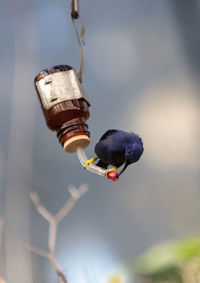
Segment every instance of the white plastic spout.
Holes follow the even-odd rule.
[[[106,176],[106,170],[102,168],[91,163],[86,167],[85,167],[87,170],[98,175],[105,176]],[[76,152],[79,160],[82,165],[84,166],[85,163],[88,159],[85,153],[84,149],[81,148],[77,148],[77,151]]]

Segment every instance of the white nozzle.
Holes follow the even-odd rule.
[[[105,176],[106,176],[106,170],[102,168],[91,163],[86,167],[85,167],[87,170],[98,175]],[[88,159],[85,153],[84,149],[81,148],[77,148],[77,151],[76,152],[79,160],[82,165],[84,166],[85,163]]]

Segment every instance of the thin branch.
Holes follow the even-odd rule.
[[[48,258],[48,253],[42,250],[35,246],[29,245],[28,243],[24,242],[25,247],[36,254],[40,255],[41,257]]]
[[[39,213],[49,222],[51,222],[51,221],[53,217],[45,207],[41,204],[38,194],[34,191],[30,193],[30,197],[38,212]]]
[[[58,276],[63,282],[63,283],[67,283],[67,281],[57,262],[53,254],[49,252],[49,253],[46,252],[42,250],[35,246],[29,245],[28,243],[24,242],[25,247],[36,254],[48,259],[54,268]],[[1,283],[1,277],[0,279],[0,283]]]
[[[55,219],[58,224],[65,216],[67,216],[72,209],[75,205],[77,201],[78,200],[74,199],[71,197],[59,212],[55,215]]]
[[[48,242],[48,248],[50,253],[54,254],[56,242],[57,228],[57,223],[55,219],[55,217],[50,223],[49,229]]]
[[[79,189],[80,195],[81,196],[82,196],[87,193],[89,188],[87,184],[82,184]]]
[[[50,212],[41,204],[38,194],[35,192],[31,192],[30,197],[35,207],[39,214],[43,216],[49,223],[48,244],[48,252],[46,252],[34,246],[28,245],[30,244],[25,243],[26,248],[27,248],[36,254],[48,259],[57,273],[59,280],[60,280],[64,283],[68,283],[66,278],[64,274],[60,268],[55,258],[54,254],[56,242],[57,226],[58,223],[66,216],[67,216],[72,209],[76,204],[82,195],[83,196],[88,190],[88,186],[86,185],[81,185],[79,189],[73,186],[69,188],[69,191],[71,195],[67,202],[65,204],[58,212],[55,216],[52,216]]]
[[[71,195],[70,199],[66,202],[66,203],[54,217],[52,215],[52,220],[50,221],[49,236],[49,252],[50,250],[53,254],[54,253],[56,240],[57,226],[58,223],[65,217],[66,217],[76,204],[81,196],[85,194],[88,190],[88,186],[86,184],[82,184],[79,189],[76,189],[76,187],[72,186],[68,189]]]
[[[71,196],[70,198],[57,214],[55,216],[56,222],[59,223],[63,218],[69,214],[69,213],[76,204],[79,198],[83,195],[88,191],[88,187],[86,184],[82,184],[79,189],[77,189],[74,187],[73,186],[69,188],[69,193],[70,191]]]
[[[54,268],[56,272],[59,277],[63,282],[64,283],[68,283],[68,282],[64,274],[60,268],[54,256],[55,255],[49,254],[49,260]]]

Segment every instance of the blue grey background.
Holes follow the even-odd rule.
[[[53,215],[59,210],[69,197],[67,189],[69,185],[79,186],[84,183],[88,184],[89,191],[65,219],[59,224],[56,251],[56,257],[70,283],[108,282],[112,275],[120,274],[122,282],[133,282],[133,275],[125,272],[126,266],[152,245],[164,240],[181,238],[199,231],[200,208],[199,167],[199,86],[200,55],[199,17],[200,9],[199,1],[144,0],[106,1],[80,1],[81,13],[86,29],[84,53],[85,59],[83,78],[84,89],[91,103],[89,125],[91,136],[91,144],[86,151],[89,158],[94,156],[94,145],[106,130],[116,128],[136,132],[143,138],[145,151],[141,159],[137,164],[130,166],[117,183],[83,170],[75,154],[66,154],[58,142],[55,134],[47,129],[34,88],[33,79],[42,69],[61,64],[71,64],[77,71],[79,63],[79,51],[70,20],[70,1],[36,0],[0,0],[0,60],[1,64],[0,73],[1,96],[0,115],[1,138],[0,143],[0,214],[5,221],[1,253],[0,270],[8,283],[57,282],[55,272],[46,260],[25,250],[22,242],[23,240],[47,250],[48,225],[35,210],[29,198],[29,191],[36,190],[45,206]]]

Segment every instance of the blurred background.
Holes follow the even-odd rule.
[[[57,282],[57,276],[48,261],[24,249],[23,240],[47,250],[48,223],[36,212],[29,198],[30,191],[36,190],[44,204],[53,215],[63,206],[69,196],[67,189],[69,185],[79,186],[84,183],[89,184],[89,191],[65,219],[59,224],[56,251],[56,257],[70,283],[107,283],[113,275],[113,282],[134,283],[133,273],[125,272],[125,268],[152,245],[168,240],[178,240],[192,235],[200,231],[200,188],[199,169],[200,107],[199,90],[200,58],[200,2],[196,0],[166,0],[80,1],[80,12],[86,27],[84,54],[85,60],[83,79],[84,88],[91,104],[89,124],[92,143],[86,151],[89,158],[94,156],[94,146],[104,132],[109,129],[117,128],[138,133],[143,139],[145,151],[140,161],[127,169],[118,182],[113,182],[84,170],[78,160],[75,154],[66,154],[56,138],[56,134],[48,130],[34,88],[33,79],[42,69],[61,64],[70,64],[77,70],[79,63],[79,52],[70,19],[70,2],[65,0],[17,0],[0,0],[0,60],[1,64],[0,73],[1,96],[0,111],[0,215],[5,221],[0,258],[0,271],[8,283],[34,283]]]

